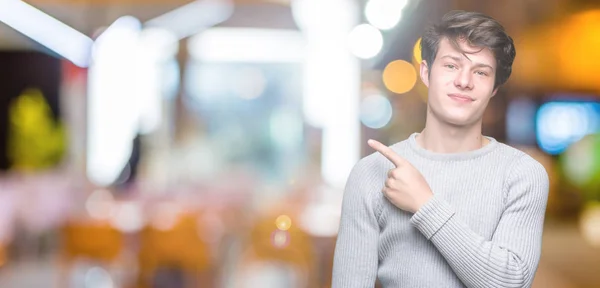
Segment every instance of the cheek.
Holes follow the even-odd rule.
[[[429,80],[430,82],[430,87],[431,89],[433,85],[433,88],[452,87],[453,87],[454,79],[454,75],[451,74],[453,73],[446,73],[443,71],[436,71],[434,75],[433,72]]]
[[[478,79],[476,82],[476,86],[475,86],[479,91],[480,93],[484,95],[488,95],[491,97],[492,92],[493,94],[494,86],[494,81],[489,79]]]

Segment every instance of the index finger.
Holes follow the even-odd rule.
[[[371,147],[380,153],[389,160],[397,167],[398,167],[404,164],[404,159],[401,157],[396,153],[389,147],[375,140],[369,139],[367,142]]]

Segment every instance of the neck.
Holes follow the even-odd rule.
[[[472,125],[464,126],[458,126],[442,122],[437,119],[432,115],[428,115],[425,127],[422,131],[416,138],[417,143],[423,148],[432,152],[441,153],[458,153],[471,151],[479,149],[489,143],[489,140],[482,135],[482,125],[481,120]]]

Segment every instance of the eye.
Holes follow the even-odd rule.
[[[457,67],[456,65],[452,64],[446,64],[443,66],[451,69],[456,69]]]
[[[482,76],[488,76],[488,73],[483,71],[477,71],[476,74]]]

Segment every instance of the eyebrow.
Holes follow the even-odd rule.
[[[440,58],[449,58],[457,62],[461,62],[462,60],[460,57],[452,55],[445,55]],[[490,68],[488,69],[494,70],[492,66],[487,64],[481,63],[475,63],[474,67]]]

